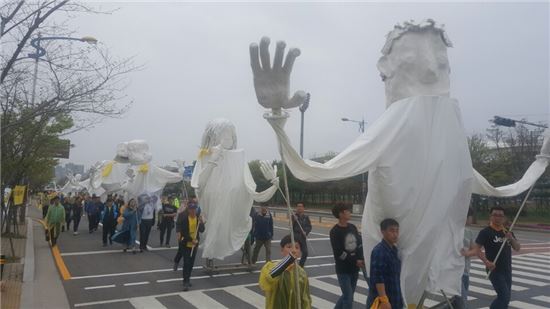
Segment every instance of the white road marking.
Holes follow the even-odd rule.
[[[517,270],[513,269],[513,274],[526,276],[527,277],[535,278],[539,279],[548,280],[550,281],[550,276],[535,274],[527,272]],[[472,265],[471,266],[476,268],[485,269],[485,267],[481,265],[479,265],[472,263]],[[513,268],[519,268],[514,265],[513,266],[512,264]]]
[[[535,296],[537,297],[532,297],[532,299],[538,300],[544,302],[550,303],[550,297],[546,296]]]
[[[542,259],[529,256],[519,255],[513,257],[514,260],[522,260],[535,262],[543,264],[549,264],[550,266],[550,260],[548,259]]]
[[[109,285],[97,286],[85,287],[84,290],[91,290],[98,289],[109,288],[113,288],[117,285],[111,284],[113,285]]]
[[[545,286],[548,284],[546,283],[534,280],[527,279],[515,277],[513,275],[512,280],[514,282],[516,282],[531,285],[541,287],[541,286]],[[475,274],[482,276],[483,276],[484,279],[486,275],[486,272],[473,269],[472,270],[471,268],[470,273]]]
[[[140,282],[135,282],[122,284],[125,286],[132,286],[143,285],[151,283],[148,281],[144,281]]]
[[[540,306],[520,301],[511,301],[509,304],[510,307],[518,308],[523,309],[549,309],[546,307]]]
[[[330,284],[315,278],[310,278],[312,279],[309,279],[310,286],[312,286],[323,290],[328,292],[339,296],[342,294],[341,289],[337,286]],[[359,293],[354,293],[354,300],[362,304],[366,304],[367,297],[366,296]]]
[[[205,294],[201,291],[192,291],[190,292],[185,292],[178,294],[183,298],[197,308],[227,309],[227,307]]]
[[[334,303],[327,301],[321,298],[314,295],[311,295],[312,302],[312,306],[315,308],[322,309],[332,308],[334,307]]]
[[[229,287],[224,289],[227,292],[248,303],[258,308],[262,308],[265,307],[265,297],[251,290],[246,287]]]
[[[168,307],[166,307],[161,303],[153,297],[137,297],[135,298],[131,298],[129,301],[135,309],[165,309]]]
[[[492,286],[490,280],[488,280],[471,276],[470,276],[469,280],[471,281],[469,282],[474,282],[479,283],[485,285]],[[521,286],[519,286],[512,284],[511,289],[514,291],[523,291],[528,289],[528,288]]]
[[[495,296],[496,294],[497,293],[493,290],[491,290],[484,288],[471,285],[469,288],[469,291],[486,295],[491,296]]]

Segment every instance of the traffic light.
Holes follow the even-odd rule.
[[[515,127],[516,125],[516,121],[511,119],[501,117],[497,116],[494,116],[493,123],[497,125],[508,127]]]

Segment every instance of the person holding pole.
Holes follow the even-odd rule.
[[[197,216],[197,210],[198,206],[195,202],[190,202],[185,213],[184,211],[182,216],[178,216],[178,221],[176,222],[177,230],[179,237],[179,248],[183,256],[184,261],[183,264],[183,291],[188,291],[191,285],[190,280],[191,274],[198,249],[200,235],[205,229],[205,224],[201,216]]]
[[[301,249],[300,242],[295,242],[293,248],[291,235],[285,235],[280,242],[282,259],[278,262],[267,261],[261,270],[259,280],[259,285],[266,295],[265,309],[294,309],[298,308],[305,309],[309,309],[313,306],[309,290],[309,283],[307,275],[304,269],[294,261],[301,256]],[[294,297],[296,279],[295,281],[293,271],[297,271],[298,275],[299,297]]]
[[[472,249],[468,250],[462,250],[462,255],[467,256],[478,256],[484,263],[488,272],[490,272],[489,278],[497,294],[496,298],[491,304],[490,309],[503,309],[507,308],[510,301],[512,280],[512,249],[519,251],[521,246],[513,233],[508,231],[504,225],[506,221],[505,213],[503,208],[499,206],[495,206],[490,209],[489,226],[481,230],[476,239]],[[496,258],[503,243],[505,243],[500,255]],[[482,246],[485,250],[485,255],[481,251]]]

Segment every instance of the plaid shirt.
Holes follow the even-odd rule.
[[[386,295],[389,299],[392,308],[402,308],[404,307],[400,284],[400,280],[401,262],[398,257],[398,252],[396,246],[391,246],[383,240],[374,247],[371,254],[370,275],[370,285],[373,289],[369,289],[369,294],[367,302],[367,308],[370,308],[374,300],[379,295],[375,287],[377,283],[384,283]]]

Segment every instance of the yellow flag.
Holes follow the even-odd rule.
[[[109,176],[112,170],[112,169],[114,162],[112,161],[110,162],[103,168],[102,173],[102,177],[106,177]]]
[[[25,192],[26,186],[15,186],[14,190],[13,191],[14,197],[13,195],[14,205],[19,205],[23,204],[25,195]]]

